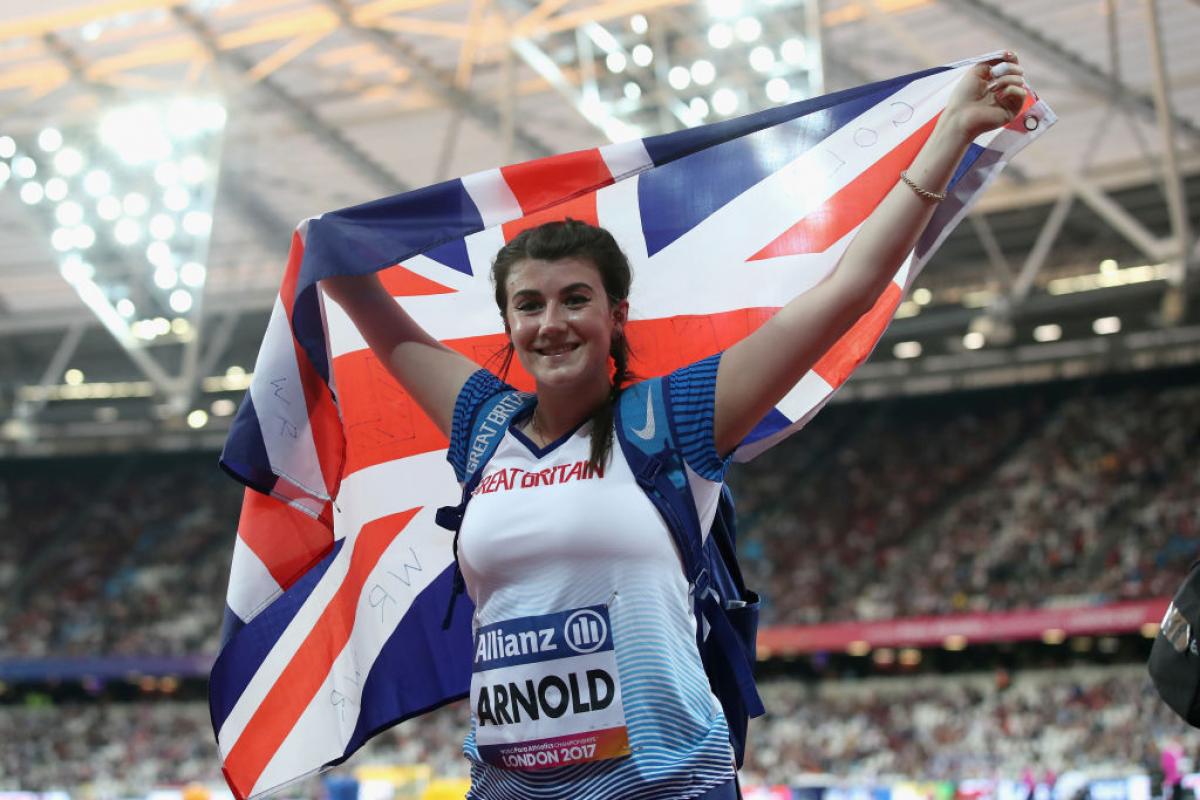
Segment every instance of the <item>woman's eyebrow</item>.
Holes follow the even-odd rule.
[[[575,282],[561,289],[561,293],[567,293],[583,289],[593,292],[596,290],[588,283],[584,282]]]

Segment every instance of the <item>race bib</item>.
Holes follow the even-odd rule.
[[[607,606],[600,605],[517,619],[481,627],[476,631],[471,700],[476,720],[476,744],[482,759],[495,766],[517,770],[539,770],[628,755],[630,751]]]

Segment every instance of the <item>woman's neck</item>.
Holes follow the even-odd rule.
[[[537,391],[538,400],[530,426],[541,441],[542,446],[555,441],[578,426],[592,415],[601,404],[607,401],[612,386],[606,375],[602,380],[584,386],[576,385],[552,388],[538,386]]]

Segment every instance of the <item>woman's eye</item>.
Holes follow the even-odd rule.
[[[527,313],[534,312],[540,309],[541,305],[540,303],[533,301],[524,301],[516,305],[516,311],[523,313]]]
[[[589,298],[583,295],[571,295],[566,298],[566,303],[568,306],[575,307],[583,305],[587,303]]]

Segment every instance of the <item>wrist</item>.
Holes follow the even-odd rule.
[[[976,137],[976,133],[968,129],[964,121],[951,110],[947,109],[939,118],[930,137],[930,144],[936,147],[941,147],[964,154]]]

